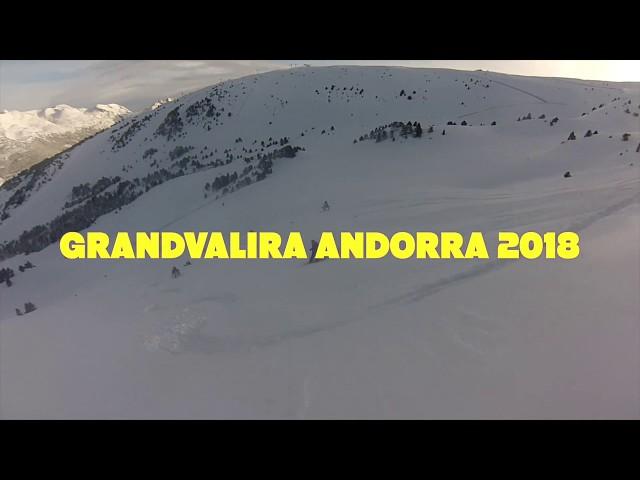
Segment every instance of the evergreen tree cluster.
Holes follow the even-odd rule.
[[[13,269],[8,267],[0,269],[0,284],[5,283],[7,287],[11,287],[13,283],[12,278],[16,277]],[[36,268],[29,260],[23,265],[18,266],[18,270],[22,273],[29,269]]]
[[[71,195],[71,199],[65,203],[64,208],[66,209],[83,202],[89,198],[98,195],[111,186],[121,181],[121,177],[118,176],[114,177],[101,177],[97,182],[92,185],[88,183],[82,184],[72,187]]]
[[[154,156],[158,151],[156,148],[148,148],[143,154],[143,159],[146,159]]]
[[[10,217],[9,211],[16,208],[26,201],[32,193],[36,192],[45,184],[50,182],[55,173],[63,167],[65,159],[69,157],[65,151],[28,168],[0,186],[0,191],[13,191],[13,193],[3,205],[0,205],[0,222]]]
[[[415,121],[413,122],[409,121],[405,123],[400,121],[396,121],[389,124],[382,125],[372,130],[367,134],[360,136],[359,139],[354,139],[354,143],[361,142],[367,140],[373,140],[377,143],[390,139],[396,142],[396,135],[406,139],[407,137],[419,138],[423,135],[423,130],[420,122]],[[433,131],[432,127],[430,127],[429,132]]]
[[[16,314],[17,316],[21,316],[32,312],[36,310],[36,306],[31,302],[26,302],[24,305],[24,313],[19,310],[21,309],[16,308]]]
[[[169,159],[174,160],[181,157],[192,150],[193,150],[194,146],[176,146],[174,149],[169,152]]]
[[[8,285],[6,286],[11,286],[11,280],[9,280],[15,276],[15,272],[10,268],[1,268],[0,271],[0,284],[5,283]]]
[[[333,101],[341,100],[347,103],[357,98],[363,98],[365,90],[361,86],[357,84],[346,86],[341,86],[334,84],[330,85],[327,85],[322,88],[322,92],[326,95],[326,99],[329,104]],[[315,88],[315,94],[319,96],[321,95],[321,90]]]
[[[85,203],[65,212],[43,225],[37,225],[29,230],[25,231],[16,239],[0,244],[0,261],[21,254],[28,254],[39,251],[56,242],[68,231],[80,231],[89,227],[101,216],[130,203],[141,194],[135,187],[134,183],[125,180],[118,183],[117,188],[113,191],[108,192],[89,198]]]
[[[264,180],[269,175],[273,173],[273,161],[279,158],[294,158],[299,151],[304,149],[300,147],[295,147],[287,144],[267,154],[257,153],[258,162],[254,164],[247,165],[239,175],[238,172],[228,173],[218,176],[211,182],[206,183],[204,189],[204,195],[206,199],[209,194],[221,193],[221,195],[225,195],[256,182]]]
[[[35,266],[29,261],[27,261],[24,265],[20,265],[18,268],[18,270],[22,273],[27,270],[30,269],[35,268]]]
[[[158,127],[155,132],[158,135],[164,137],[168,140],[170,140],[181,132],[184,128],[184,124],[180,115],[179,110],[179,106],[169,112],[163,121]]]
[[[145,126],[152,117],[149,113],[140,119],[136,119],[126,122],[122,125],[112,130],[113,134],[109,137],[112,142],[112,151],[117,151],[123,148],[130,143],[137,133],[139,131]],[[115,133],[124,130],[124,131],[118,135]]]

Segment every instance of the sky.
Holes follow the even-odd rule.
[[[228,79],[277,69],[306,64],[322,66],[329,65],[380,65],[418,67],[449,68],[464,70],[480,69],[510,74],[615,81],[640,81],[640,60],[603,60],[553,61],[485,60],[250,60],[48,60],[0,60],[0,110],[21,110],[38,109],[65,103],[77,107],[91,107],[98,103],[118,103],[135,111],[143,109],[162,98],[178,96]]]

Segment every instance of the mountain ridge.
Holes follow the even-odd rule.
[[[0,112],[0,177],[7,178],[30,166],[75,144],[80,141],[105,129],[132,113],[125,107],[115,104],[97,104],[91,108],[77,108],[62,103],[53,107],[27,111],[7,110]]]

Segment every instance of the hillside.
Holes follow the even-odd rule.
[[[484,72],[376,67],[309,67],[256,75],[218,84],[126,119],[59,156],[26,171],[0,187],[0,268],[13,268],[12,287],[0,283],[0,415],[4,418],[305,417],[639,417],[640,399],[637,370],[640,355],[639,201],[640,197],[640,85],[514,76]],[[307,266],[300,262],[154,261],[66,261],[60,256],[56,241],[64,231],[88,228],[101,231],[300,231],[307,240],[325,231],[483,231],[488,239],[501,230],[579,231],[583,254],[575,261],[476,262],[400,260],[328,262]],[[33,302],[38,310],[16,317],[25,302]],[[181,278],[170,278],[173,265],[180,267]],[[319,208],[326,199],[332,207],[327,213]],[[415,121],[420,123],[423,135],[415,137]],[[29,260],[36,268],[18,271]]]

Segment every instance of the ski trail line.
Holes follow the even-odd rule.
[[[525,90],[519,88],[504,82],[487,77],[481,77],[483,78],[490,81],[495,83],[517,91],[537,99],[546,104],[547,103],[551,103],[546,100],[545,99]],[[472,77],[476,77],[477,79],[477,76],[473,75],[470,76]]]
[[[412,303],[420,301],[448,287],[504,267],[508,265],[513,264],[514,260],[494,259],[482,265],[470,269],[466,271],[457,273],[433,283],[426,284],[419,288],[405,294],[391,298],[379,304],[371,307],[375,309],[391,305],[402,303]],[[565,229],[567,231],[579,232],[587,228],[596,222],[611,215],[624,208],[632,204],[640,201],[640,193],[633,194],[633,196],[592,214],[582,220],[575,222]]]

